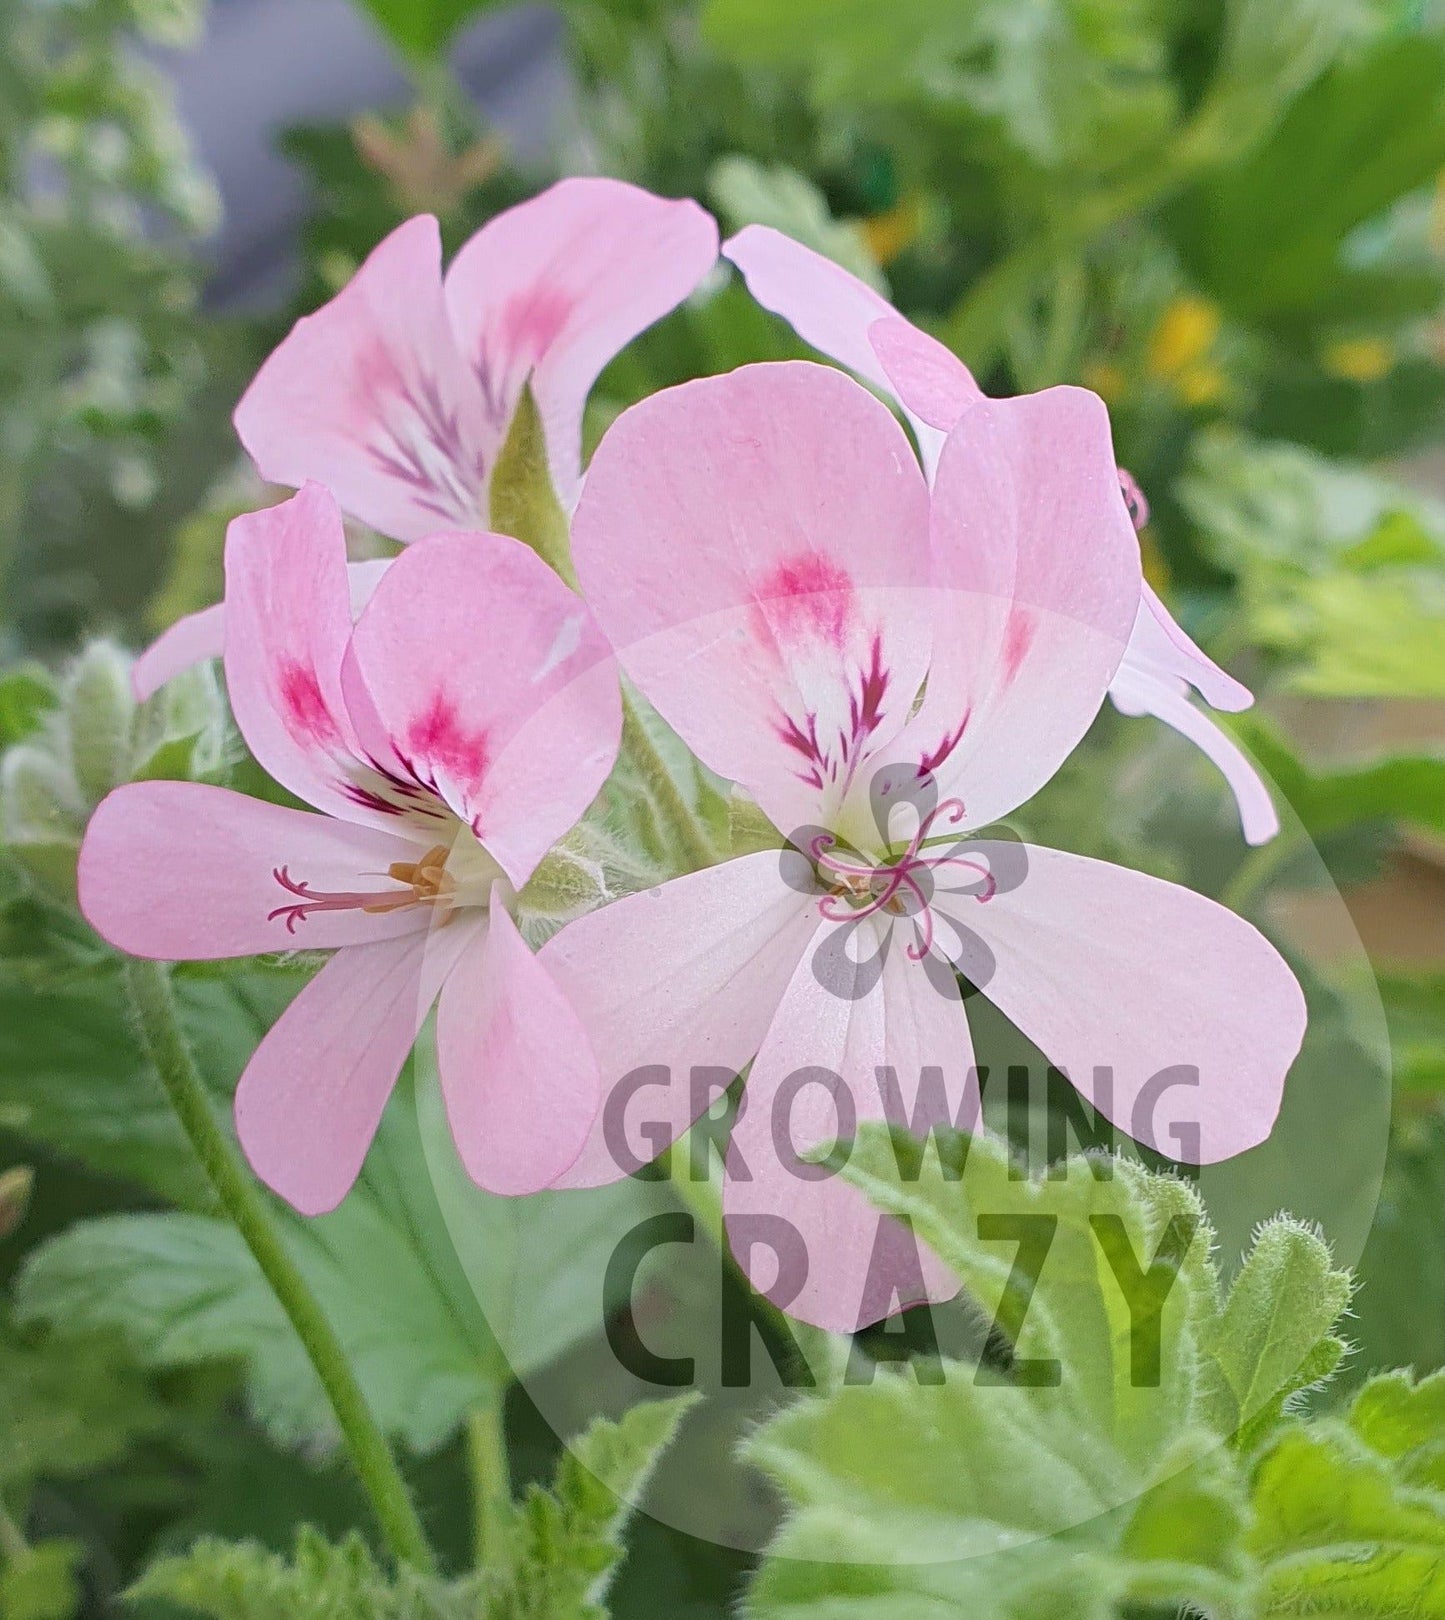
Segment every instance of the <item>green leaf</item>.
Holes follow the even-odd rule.
[[[1361,1389],[1350,1407],[1349,1421],[1352,1428],[1375,1452],[1395,1462],[1408,1485],[1445,1491],[1445,1372],[1438,1372],[1417,1382],[1410,1372],[1400,1371],[1376,1376]]]
[[[1211,1239],[1196,1193],[1180,1178],[1150,1175],[1130,1160],[1074,1157],[1040,1180],[1021,1174],[1006,1145],[991,1135],[946,1138],[937,1157],[907,1136],[864,1126],[843,1174],[879,1208],[909,1220],[916,1234],[948,1264],[983,1310],[1006,1331],[1018,1361],[1060,1363],[1058,1386],[1029,1392],[1039,1407],[1108,1440],[1124,1458],[1141,1462],[1157,1454],[1195,1415],[1194,1367],[1216,1308]],[[1156,1328],[1160,1351],[1158,1381],[1139,1376],[1130,1302],[1097,1232],[1112,1227],[1143,1264],[1182,1241]],[[1025,1248],[983,1236],[980,1221],[1056,1222],[1041,1269],[1020,1277],[1014,1262],[1026,1260]]]
[[[660,1456],[696,1397],[691,1395],[633,1406],[618,1422],[600,1420],[567,1445],[550,1491],[534,1487],[513,1510],[503,1592],[495,1592],[492,1599],[496,1613],[516,1616],[604,1617],[601,1597],[622,1556],[622,1533]]]
[[[550,470],[544,426],[529,382],[525,385],[493,471],[489,488],[489,517],[492,530],[524,541],[570,585],[576,584],[571,557],[568,519],[556,496]]]
[[[0,1567],[0,1615],[6,1620],[70,1620],[80,1612],[83,1596],[78,1571],[86,1552],[84,1544],[71,1539],[49,1539],[32,1546]]]
[[[507,1372],[454,1260],[429,1191],[424,1163],[400,1097],[368,1161],[362,1181],[336,1212],[310,1221],[285,1213],[285,1231],[294,1257],[336,1328],[380,1425],[419,1453],[433,1450],[447,1439],[469,1407],[492,1393]],[[144,1364],[179,1368],[232,1357],[244,1361],[250,1401],[257,1418],[280,1445],[335,1443],[333,1414],[305,1352],[238,1234],[228,1223],[196,1214],[110,1216],[76,1225],[33,1251],[16,1288],[21,1318],[120,1334]]]
[[[1205,1340],[1204,1390],[1210,1425],[1218,1432],[1243,1431],[1242,1444],[1255,1432],[1273,1425],[1290,1397],[1333,1371],[1346,1347],[1331,1331],[1350,1303],[1350,1276],[1334,1267],[1327,1245],[1315,1233],[1282,1215],[1266,1223],[1256,1235],[1254,1244]]]
[[[38,1478],[66,1478],[87,1475],[120,1459],[134,1439],[159,1430],[164,1416],[142,1375],[118,1353],[114,1339],[78,1338],[73,1335],[21,1336],[0,1316],[0,1493],[25,1489]]]
[[[474,16],[495,6],[500,0],[361,0],[366,9],[396,47],[405,55],[421,62],[430,62],[441,58],[456,31]]]
[[[1251,1540],[1250,1447],[1313,1431],[1283,1410],[1292,1395],[1331,1372],[1342,1348],[1331,1332],[1349,1286],[1313,1233],[1283,1217],[1265,1225],[1227,1297],[1221,1298],[1199,1201],[1183,1183],[1121,1159],[1077,1158],[1029,1180],[990,1136],[935,1138],[936,1148],[866,1125],[843,1172],[880,1208],[905,1219],[964,1282],[966,1294],[1007,1332],[1011,1350],[1002,1368],[923,1360],[904,1370],[876,1369],[861,1383],[856,1365],[840,1390],[792,1406],[757,1430],[745,1450],[780,1489],[790,1511],[749,1595],[747,1612],[761,1620],[888,1620],[957,1613],[995,1620],[1061,1615],[1113,1620],[1147,1611],[1255,1615],[1261,1551],[1268,1548],[1271,1576],[1311,1550],[1293,1528]],[[1360,1433],[1371,1427],[1421,1474],[1437,1464],[1438,1392],[1391,1385],[1361,1409]],[[1197,1223],[1192,1242],[1169,1249],[1168,1290],[1134,1321],[1122,1304],[1126,1239],[1140,1273],[1182,1215]],[[1054,1223],[1046,1254],[996,1254],[992,1239],[1023,1216]],[[1136,1343],[1144,1320],[1157,1326],[1158,1377],[1137,1379]],[[1041,1381],[1026,1364],[1045,1355],[1057,1360],[1057,1378]]]
[[[0,678],[0,748],[8,747],[32,734],[59,702],[58,690],[42,665],[26,663],[5,672]]]
[[[1403,822],[1439,833],[1445,833],[1445,756],[1398,754],[1360,765],[1312,769],[1300,759],[1281,730],[1265,716],[1252,712],[1230,717],[1230,725],[1286,799],[1311,837],[1317,840],[1362,822],[1383,819]]]
[[[195,1208],[210,1207],[209,1187],[132,1030],[117,972],[111,964],[97,964],[56,982],[40,982],[14,969],[0,968],[0,1122],[19,1135],[108,1174],[139,1182],[169,1201]],[[177,976],[176,987],[184,1021],[220,1108],[259,1038],[304,980],[294,972],[236,971],[223,977]]]
[[[1341,273],[1340,248],[1350,229],[1376,215],[1400,196],[1429,181],[1445,161],[1445,42],[1423,34],[1382,42],[1367,54],[1340,62],[1296,100],[1268,143],[1252,158],[1222,174],[1217,172],[1179,207],[1174,218],[1190,266],[1202,286],[1239,315],[1254,318],[1307,313],[1332,298]]]
[[[1433,1482],[1445,1433],[1437,1381],[1413,1389],[1403,1374],[1367,1385],[1343,1421],[1334,1419],[1283,1429],[1263,1451],[1253,1475],[1253,1524],[1246,1541],[1261,1565],[1259,1613],[1264,1616],[1325,1615],[1445,1617],[1445,1496]]]
[[[215,1620],[463,1620],[483,1612],[438,1583],[404,1572],[394,1579],[378,1563],[359,1536],[353,1535],[338,1545],[328,1544],[316,1531],[302,1527],[292,1557],[285,1558],[255,1543],[232,1544],[207,1538],[182,1555],[165,1558],[150,1567],[127,1593],[133,1601],[166,1601]]]
[[[585,1620],[606,1615],[599,1598],[621,1555],[621,1530],[649,1474],[693,1397],[635,1406],[618,1422],[599,1421],[568,1448],[551,1491],[534,1486],[506,1519],[505,1546],[492,1550],[482,1571],[451,1583],[403,1572],[394,1576],[382,1568],[358,1536],[332,1546],[313,1530],[303,1529],[289,1559],[251,1543],[231,1544],[207,1538],[180,1556],[159,1560],[130,1590],[132,1600],[166,1600],[216,1620],[482,1620]]]
[[[471,1181],[452,1145],[436,1076],[434,1043],[424,1040],[418,1050],[417,1106],[426,1153],[425,1173],[451,1254],[470,1296],[479,1306],[506,1366],[522,1380],[598,1329],[612,1303],[604,1298],[603,1285],[608,1261],[621,1237],[647,1216],[672,1205],[665,1185],[628,1178],[600,1188],[508,1198],[486,1194]]]
[[[1374,974],[1388,1023],[1394,1068],[1393,1079],[1397,1096],[1422,1095],[1445,1096],[1445,972],[1423,968],[1417,971],[1378,969]]]
[[[1239,624],[1245,639],[1270,651],[1283,667],[1285,683],[1296,690],[1330,696],[1436,696],[1445,694],[1445,574],[1435,561],[1420,561],[1424,548],[1445,549],[1445,506],[1359,467],[1334,463],[1296,446],[1260,443],[1223,430],[1197,436],[1190,465],[1175,490],[1210,556],[1239,579]]]

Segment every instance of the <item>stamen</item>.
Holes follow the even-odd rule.
[[[929,855],[923,852],[933,828],[940,818],[955,825],[966,813],[961,799],[954,798],[942,801],[923,818],[903,854],[893,861],[877,865],[859,864],[833,854],[834,835],[824,832],[812,838],[809,848],[820,876],[833,881],[829,893],[819,901],[819,913],[828,921],[858,921],[884,910],[896,915],[913,916],[920,937],[906,949],[910,960],[922,961],[934,945],[935,929],[930,898],[915,874],[953,866],[978,873],[985,887],[974,898],[985,904],[997,893],[997,880],[982,862],[958,855]],[[917,910],[910,911],[902,895],[912,895]]]
[[[285,865],[273,870],[273,877],[285,891],[298,897],[297,903],[280,906],[268,914],[268,922],[284,916],[288,933],[294,935],[298,925],[315,912],[357,910],[378,916],[420,904],[433,904],[449,908],[458,884],[447,868],[449,846],[436,844],[415,862],[392,862],[386,875],[405,887],[378,892],[356,891],[325,892],[313,890],[307,881],[294,879]]]

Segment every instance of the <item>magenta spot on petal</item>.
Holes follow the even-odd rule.
[[[788,639],[821,638],[841,646],[853,609],[853,584],[847,572],[825,557],[811,552],[779,564],[761,583],[757,591],[759,607],[771,635]]]
[[[288,660],[282,666],[280,680],[280,696],[288,728],[295,737],[329,744],[336,739],[337,732],[314,670],[308,666]]]
[[[925,777],[935,770],[949,758],[961,740],[971,715],[971,709],[966,709],[956,728],[942,737],[935,747],[924,754],[920,760],[917,773],[920,778]]]
[[[1011,615],[1006,629],[1002,651],[1002,660],[1005,685],[1011,684],[1016,677],[1032,643],[1035,631],[1034,623],[1024,611],[1016,608]]]
[[[441,774],[460,784],[474,786],[480,781],[489,760],[486,733],[469,731],[462,725],[455,703],[444,693],[439,692],[425,712],[410,724],[406,736],[406,753],[414,770],[425,764],[433,781]]]
[[[501,328],[504,346],[514,362],[521,360],[534,364],[544,356],[558,337],[572,311],[573,301],[568,295],[543,283],[535,283],[508,302],[502,317]]]

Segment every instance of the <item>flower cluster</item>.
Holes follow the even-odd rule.
[[[781,1216],[804,1242],[801,1270],[734,1244],[763,1291],[803,1319],[845,1331],[958,1284],[817,1159],[816,1149],[873,1117],[926,1131],[976,1121],[979,1089],[961,980],[989,997],[1105,1115],[1153,1146],[1204,1163],[1238,1154],[1269,1135],[1304,1027],[1303,996],[1279,954],[1250,924],[1188,888],[1004,835],[996,824],[1049,782],[1109,698],[1125,713],[1154,715],[1192,738],[1225,771],[1251,843],[1278,827],[1266,790],[1240,753],[1191,700],[1241,709],[1250,695],[1187,639],[1140,575],[1138,494],[1116,465],[1104,404],[1078,387],[987,399],[958,360],[844,271],[775,232],[751,227],[722,247],[757,298],[838,363],[759,364],[662,391],[621,414],[581,473],[582,408],[605,362],[717,271],[718,234],[700,208],[597,179],[567,181],[488,224],[442,275],[436,222],[412,219],[382,243],[333,302],[295,327],[242,398],[235,425],[262,475],[300,493],[231,525],[224,606],[175,626],[137,666],[145,691],[201,657],[222,655],[234,718],[258,762],[310,811],[195,784],[152,782],[118,788],[94,815],[80,860],[80,902],[97,931],[127,952],[172,961],[311,948],[335,953],[260,1044],[236,1092],[236,1129],[257,1174],[304,1212],[333,1208],[355,1179],[398,1071],[434,1001],[441,1082],[459,1154],[479,1185],[507,1195],[611,1182],[679,1137],[738,1075],[748,1075],[730,1144],[723,1205],[734,1237]],[[599,795],[623,738],[620,675],[778,834],[772,842],[587,912],[533,953],[515,921],[527,879]],[[526,389],[538,406],[552,484],[570,519],[576,592],[519,540],[487,531],[488,483]],[[409,546],[394,562],[346,565],[342,511]],[[653,1118],[639,1131],[616,1105],[646,1089]]]

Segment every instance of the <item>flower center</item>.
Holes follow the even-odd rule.
[[[984,904],[996,893],[996,881],[983,862],[949,851],[937,854],[927,853],[927,844],[940,817],[948,824],[956,824],[966,812],[962,800],[945,799],[923,818],[905,851],[894,859],[872,863],[865,856],[835,853],[836,838],[829,832],[813,838],[810,851],[821,880],[830,888],[819,904],[820,915],[831,921],[857,921],[880,912],[913,917],[918,937],[906,950],[910,960],[921,961],[933,947],[935,933],[933,902],[937,871],[947,868],[972,870],[982,881],[982,889],[973,897]]]
[[[459,838],[451,845],[435,844],[413,861],[392,862],[384,875],[397,887],[347,891],[316,890],[306,879],[293,877],[287,865],[272,870],[275,882],[294,899],[268,913],[268,921],[283,918],[290,935],[313,913],[352,910],[381,915],[418,906],[434,907],[440,927],[445,925],[460,908],[489,905],[501,869],[473,838]]]

